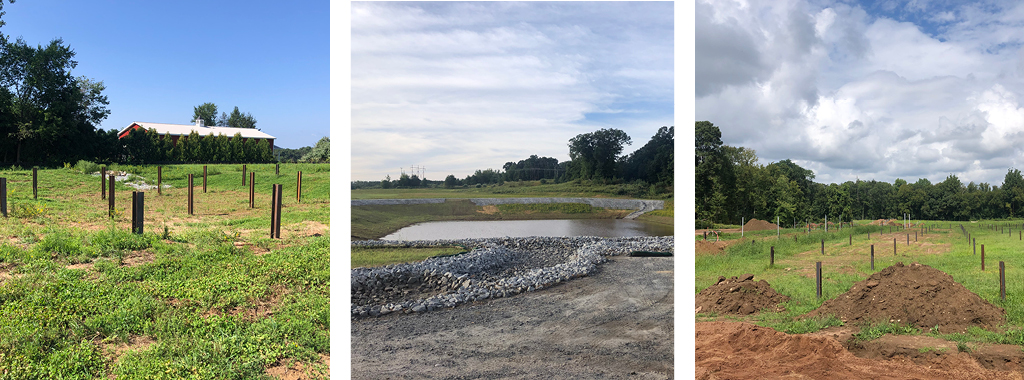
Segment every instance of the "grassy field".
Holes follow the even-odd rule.
[[[781,238],[777,238],[775,230],[746,232],[741,239],[738,232],[723,234],[723,239],[736,241],[722,254],[697,253],[695,260],[696,293],[713,284],[719,276],[731,277],[747,273],[754,274],[756,280],[765,280],[780,293],[791,297],[783,313],[766,312],[752,318],[752,322],[791,333],[809,332],[843,323],[836,318],[804,319],[798,317],[817,308],[826,300],[834,298],[849,290],[853,283],[898,262],[925,264],[948,273],[958,282],[987,301],[1006,310],[1008,323],[1000,333],[973,328],[965,334],[938,335],[906,326],[885,325],[863,326],[862,337],[876,337],[884,333],[907,333],[932,335],[966,344],[976,342],[1004,343],[1024,345],[1024,241],[1020,240],[1021,221],[976,222],[924,222],[938,229],[923,235],[919,229],[889,231],[888,227],[866,226],[867,221],[858,221],[859,226],[837,230],[808,232],[798,229],[783,229]],[[814,271],[815,261],[823,261],[823,297],[816,299]],[[998,261],[1006,261],[1006,301],[999,298]],[[978,254],[974,255],[974,247],[968,243],[960,228],[961,223],[978,243]],[[986,271],[980,269],[980,245],[985,244]],[[775,267],[769,267],[768,253],[771,246],[775,246]],[[875,271],[870,268],[869,253],[872,243],[875,247]],[[718,317],[712,314],[697,314],[697,321]],[[1000,232],[1000,226],[1014,226],[1012,232]],[[825,239],[825,256],[821,255],[821,239]],[[896,239],[896,252],[894,256],[893,239]],[[918,231],[916,243],[913,232]]]
[[[100,198],[100,177],[68,169],[39,170],[39,200],[32,198],[31,169],[0,169],[0,176],[8,179],[10,217],[0,219],[0,379],[64,378],[85,379],[116,377],[120,379],[237,379],[268,378],[267,371],[304,370],[312,378],[326,378],[329,358],[329,165],[282,164],[280,176],[274,176],[274,165],[247,165],[247,170],[256,172],[256,209],[248,208],[248,187],[242,185],[241,165],[208,165],[207,192],[202,191],[202,165],[180,165],[163,167],[163,183],[171,186],[158,195],[155,189],[146,191],[145,235],[130,234],[131,187],[117,183],[115,218],[107,217],[107,201]],[[281,239],[269,239],[270,183],[283,183],[285,191]],[[156,166],[122,166],[117,169],[133,174],[133,180],[156,184]],[[186,214],[186,176],[195,173],[195,215]],[[295,171],[303,170],[302,203],[295,202]]]
[[[608,210],[576,204],[558,204],[477,206],[468,200],[454,200],[441,204],[378,206],[362,206],[352,207],[352,239],[378,239],[409,225],[430,221],[461,220],[518,220],[541,219],[591,219],[620,218],[630,213],[623,210]],[[674,203],[670,195],[633,194],[632,185],[592,185],[573,182],[541,185],[538,181],[508,182],[501,186],[488,186],[451,189],[430,188],[426,189],[368,189],[352,190],[352,199],[396,199],[441,198],[458,199],[467,198],[536,197],[593,197],[628,198],[661,199],[665,201],[665,209],[649,212],[641,216],[638,220],[673,225]]]
[[[372,247],[353,247],[351,251],[353,268],[362,267],[372,267],[423,260],[433,256],[457,254],[467,250],[461,247],[440,247],[418,248]]]

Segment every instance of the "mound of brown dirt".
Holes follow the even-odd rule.
[[[955,281],[948,274],[925,265],[914,263],[908,266],[898,263],[857,283],[847,292],[834,299],[826,301],[821,307],[806,316],[813,316],[833,314],[846,322],[870,322],[889,321],[900,324],[908,324],[926,330],[936,327],[943,333],[964,332],[969,326],[976,325],[983,328],[992,328],[1005,322],[1005,310],[987,302]]]
[[[926,366],[904,361],[882,361],[856,357],[832,337],[804,335],[790,335],[768,328],[740,322],[704,322],[695,324],[695,378],[703,380],[726,379],[827,379],[835,380],[864,379],[1021,379],[1020,373],[995,371],[983,368],[963,352],[950,356],[941,362]]]
[[[745,224],[743,229],[746,231],[774,230],[778,228],[778,225],[765,221],[759,220],[755,218],[749,221]]]
[[[725,314],[749,315],[766,308],[772,308],[779,312],[785,309],[778,305],[788,301],[789,297],[778,293],[764,280],[754,282],[752,273],[728,279],[720,277],[717,283],[701,291],[696,297],[696,307],[702,312],[715,312]]]
[[[719,241],[709,240],[707,241],[699,240],[695,242],[695,252],[699,254],[715,254],[722,253],[729,244],[725,241]]]

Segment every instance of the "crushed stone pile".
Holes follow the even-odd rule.
[[[789,301],[789,297],[778,293],[764,280],[754,281],[752,273],[727,279],[723,276],[713,285],[701,291],[696,297],[696,306],[699,312],[715,312],[723,314],[749,315],[768,308],[778,311],[785,310],[779,304]]]
[[[777,229],[779,227],[777,225],[772,223],[754,218],[747,222],[744,226],[744,230],[747,231],[773,230]]]
[[[1005,323],[1005,310],[991,304],[953,280],[950,275],[926,265],[915,263],[908,265],[899,262],[857,283],[847,292],[827,301],[819,308],[805,316],[835,315],[847,323],[864,322],[868,323],[887,322],[911,325],[926,331],[936,327],[940,333],[964,333],[970,325],[990,329]]]

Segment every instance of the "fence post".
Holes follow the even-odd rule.
[[[298,171],[297,174],[297,189],[296,200],[298,204],[301,200],[302,177],[302,171]]]
[[[110,218],[114,218],[115,210],[115,186],[116,180],[112,175],[108,181],[109,188],[108,205],[108,213]]]
[[[7,183],[6,178],[0,177],[0,213],[3,217],[7,218]]]
[[[32,187],[33,189],[33,195],[34,199],[38,199],[38,178],[37,174],[38,170],[38,167],[33,167],[32,173],[33,175]]]
[[[822,273],[821,260],[816,263],[816,292],[817,298],[821,299],[822,293]]]
[[[207,167],[205,164],[203,167],[203,193],[206,193],[207,191]]]
[[[194,193],[193,187],[194,175],[192,174],[188,174],[187,195],[187,211],[188,215],[194,215],[194,205],[193,201]]]
[[[774,265],[774,258],[775,254],[774,250],[774,246],[771,246],[770,251],[770,267],[773,267]]]
[[[249,188],[249,206],[250,208],[254,208],[254,201],[255,179],[255,173],[251,171],[250,175]]]
[[[162,166],[158,166],[158,184],[157,188],[158,190],[158,195],[162,195]]]
[[[144,191],[133,191],[132,221],[132,233],[143,235],[144,217]]]
[[[849,245],[852,246],[852,232],[849,236]]]
[[[1000,297],[1003,302],[1006,298],[1005,279],[1005,266],[1003,261],[999,261],[999,269],[1000,291]]]
[[[283,185],[277,184],[273,185],[271,215],[271,238],[280,239],[280,231],[281,205],[283,194]]]
[[[871,270],[873,270],[875,269],[874,260],[874,246],[872,243],[870,251],[870,256]]]
[[[821,254],[824,255],[824,239],[821,239]]]
[[[281,217],[283,202],[283,184],[278,184],[278,193],[279,195],[277,199],[276,218],[275,217],[276,223],[276,229],[275,238],[280,239],[281,231]]]
[[[132,195],[131,218],[131,228],[130,230],[132,234],[136,233],[138,212],[137,214],[138,206],[138,191],[132,191]]]
[[[973,240],[972,238],[973,251],[973,255],[977,255],[977,247],[976,238],[974,238]]]
[[[277,176],[281,175],[279,173],[279,168],[280,164],[279,162],[275,164],[275,175]]]
[[[894,243],[893,245],[894,247],[894,256],[898,255],[897,254],[897,245],[896,238],[893,239]]]
[[[101,199],[106,199],[106,169],[105,167],[101,167],[100,175],[101,181]]]
[[[985,251],[984,244],[981,244],[981,270],[984,271],[985,269]]]
[[[243,186],[246,185],[247,168],[245,164],[243,164],[242,167],[242,184]]]

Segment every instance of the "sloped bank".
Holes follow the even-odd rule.
[[[457,306],[463,303],[509,296],[539,289],[593,273],[606,256],[615,256],[637,251],[673,251],[674,237],[624,237],[620,238],[568,237],[497,238],[395,242],[389,241],[354,241],[352,246],[385,246],[414,247],[463,245],[474,249],[470,252],[459,256],[431,258],[420,262],[392,265],[376,268],[356,268],[352,270],[352,317],[378,316],[396,312],[416,313]]]

